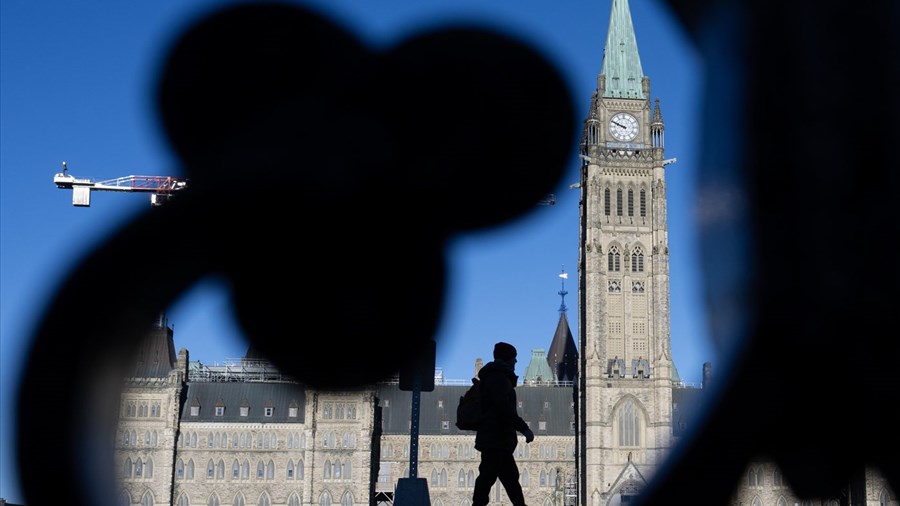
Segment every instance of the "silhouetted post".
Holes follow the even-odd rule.
[[[416,506],[431,504],[426,479],[417,477],[419,425],[421,400],[421,391],[434,391],[434,370],[436,350],[435,341],[429,340],[420,355],[408,366],[401,369],[399,377],[401,390],[412,391],[411,414],[410,447],[410,458],[409,477],[399,479],[395,492],[394,501],[394,506]]]

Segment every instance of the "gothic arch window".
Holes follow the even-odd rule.
[[[543,487],[547,486],[547,475],[546,471],[542,469],[539,476],[539,486]]]
[[[148,459],[145,466],[145,477],[149,479],[153,478],[153,462],[152,458],[148,458]]]
[[[330,460],[326,460],[324,466],[324,479],[330,479],[331,477],[331,464]]]
[[[129,431],[124,431],[123,444],[125,447],[129,446],[130,442],[130,435]]]
[[[289,459],[289,460],[286,467],[286,477],[289,481],[294,479],[294,464],[292,459]]]
[[[225,466],[224,462],[221,458],[217,463],[216,472],[216,479],[221,480],[223,480],[225,476]]]
[[[257,480],[261,480],[264,478],[265,470],[265,466],[262,460],[258,460],[257,471]]]
[[[179,496],[177,501],[176,506],[190,506],[189,498],[188,497],[186,493],[182,492]]]
[[[132,474],[132,462],[130,458],[126,458],[123,468],[123,477],[126,478],[131,478]]]
[[[240,436],[239,448],[244,448],[246,444],[246,435],[245,433],[241,433]]]
[[[431,470],[431,478],[429,483],[433,486],[437,486],[438,484],[438,474],[436,468]]]
[[[188,462],[186,469],[186,479],[191,480],[194,478],[194,467],[195,467],[192,459],[191,458]]]
[[[134,477],[137,478],[142,478],[143,474],[143,464],[142,460],[139,458],[135,461],[134,466]]]
[[[271,502],[269,497],[266,492],[263,492],[260,496],[257,503],[257,506],[271,506]]]
[[[627,399],[622,405],[618,413],[618,418],[619,446],[631,447],[640,446],[641,442],[641,425],[640,410],[635,404],[633,400]]]
[[[215,467],[214,461],[210,459],[208,462],[207,471],[207,479],[214,479]]]
[[[543,506],[552,506],[552,503],[551,503],[549,498],[546,498],[543,504]]]
[[[879,506],[888,506],[890,503],[890,498],[887,489],[882,489],[882,490],[879,496]]]
[[[295,492],[293,493],[292,493],[288,500],[287,506],[300,506],[300,499],[296,492]]]
[[[212,493],[209,497],[207,502],[207,506],[220,506],[220,501],[216,493]]]
[[[232,480],[238,480],[240,477],[240,464],[239,462],[236,458],[233,462],[231,476]]]
[[[616,189],[616,214],[621,217],[623,214],[623,192],[621,188]]]
[[[632,284],[632,292],[635,293],[643,293],[645,292],[645,288],[643,282],[639,281],[633,281]]]
[[[644,256],[642,248],[639,246],[634,248],[632,252],[631,259],[631,272],[644,272]]]
[[[215,443],[214,440],[214,434],[210,432],[209,434],[208,432],[207,443],[207,447],[212,448],[213,448]]]
[[[233,506],[245,506],[245,499],[243,495],[240,492],[234,497],[233,502]]]
[[[143,494],[141,502],[141,506],[153,506],[154,504],[154,498],[152,493],[148,490]]]
[[[352,460],[348,459],[344,462],[343,467],[343,475],[345,479],[351,479],[352,477],[351,461]]]
[[[641,189],[639,194],[639,198],[640,216],[642,217],[646,217],[646,189]]]
[[[130,494],[125,490],[123,490],[119,496],[119,505],[122,506],[131,506],[132,502]]]
[[[332,499],[330,493],[326,490],[321,493],[319,502],[319,506],[331,506],[332,504]]]
[[[447,485],[447,473],[446,469],[442,469],[440,473],[440,479],[439,486],[444,487],[448,486]]]
[[[621,264],[620,252],[617,246],[610,246],[608,254],[608,271],[613,272],[619,272]]]
[[[474,472],[475,471],[471,470],[467,472],[467,486],[469,487],[473,487],[475,482],[475,477]]]
[[[272,480],[274,479],[275,471],[275,466],[273,460],[270,460],[267,465],[266,478],[268,480]]]
[[[611,214],[610,189],[605,187],[604,192],[604,212],[607,217]]]
[[[627,210],[629,218],[634,216],[634,191],[630,188],[627,193]]]
[[[333,469],[332,474],[334,479],[340,479],[342,474],[342,466],[340,460],[335,460],[333,464]]]
[[[179,480],[183,480],[184,478],[184,474],[185,470],[184,467],[184,463],[182,459],[179,459],[176,464],[176,479]]]
[[[303,479],[304,477],[304,461],[302,460],[298,460],[296,473],[297,479]]]
[[[158,435],[157,431],[152,431],[151,436],[151,445],[155,447],[158,446]]]
[[[557,473],[556,468],[552,468],[550,472],[549,481],[549,485],[555,487],[557,484]]]
[[[759,497],[754,497],[754,498],[751,503],[751,506],[762,506],[762,503]]]
[[[773,474],[773,485],[776,486],[784,486],[784,482],[783,477],[779,469],[775,468]]]
[[[241,472],[241,477],[244,481],[245,480],[249,479],[250,467],[249,460],[245,459],[242,465]]]
[[[522,470],[522,472],[520,476],[521,484],[524,487],[528,487],[530,484],[530,476],[528,472],[527,468]]]
[[[784,497],[779,497],[776,503],[776,506],[788,506]]]
[[[238,434],[236,433],[232,433],[231,438],[232,449],[233,448],[237,448],[238,446]]]
[[[354,500],[352,495],[350,491],[348,490],[349,491],[345,491],[341,499],[341,506],[353,506],[353,502]]]
[[[436,499],[433,504],[432,506],[443,506],[443,502],[439,499]],[[343,504],[341,505],[343,506]]]
[[[460,469],[458,474],[457,487],[461,488],[465,487],[465,471],[462,469]]]
[[[134,431],[133,429],[131,432],[131,437],[132,445],[137,447],[138,441],[135,429]]]
[[[301,437],[301,444],[300,448],[303,449],[307,448],[306,447],[306,434],[304,433],[302,433],[300,437]]]
[[[292,449],[293,447],[293,434],[291,433],[289,433],[287,437],[286,444],[286,445],[288,449]]]

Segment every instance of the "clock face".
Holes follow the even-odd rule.
[[[636,138],[638,134],[639,126],[637,119],[628,113],[621,112],[613,115],[609,122],[609,131],[613,138],[620,141],[630,141]]]

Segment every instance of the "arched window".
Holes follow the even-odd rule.
[[[554,488],[557,484],[557,475],[556,468],[552,468],[550,472],[549,482],[549,486],[554,486]]]
[[[332,499],[330,493],[326,490],[321,494],[319,502],[319,506],[331,506],[332,504]]]
[[[306,447],[306,434],[304,433],[302,433],[300,437],[301,444],[300,448],[303,449],[307,448]]]
[[[130,435],[129,431],[124,431],[123,445],[127,447],[128,446],[130,445]]]
[[[344,479],[350,479],[352,478],[351,461],[352,460],[348,459],[344,462],[343,467],[343,475]]]
[[[641,188],[639,196],[640,216],[642,217],[646,217],[646,191]]]
[[[776,506],[787,506],[786,499],[785,501],[784,497],[779,497],[779,498],[776,503]]]
[[[475,478],[474,471],[470,470],[467,475],[467,483],[468,487],[472,487],[474,486]]]
[[[208,434],[207,441],[207,447],[209,448],[213,448],[215,444],[214,436],[211,432]]]
[[[240,493],[239,493],[234,497],[233,502],[233,506],[245,506],[245,500],[244,496]]]
[[[182,459],[177,460],[176,469],[176,480],[180,480],[184,479],[184,474],[185,470],[184,467],[184,463]]]
[[[879,506],[888,506],[890,503],[890,498],[887,489],[882,489],[882,490],[879,496]]]
[[[754,498],[751,503],[751,506],[762,506],[762,503],[759,497],[754,497]]]
[[[289,481],[294,479],[294,466],[293,461],[294,460],[290,459],[289,460],[286,467],[286,477]]]
[[[289,449],[292,449],[293,447],[293,434],[291,433],[289,433],[287,437],[286,443],[286,447]]]
[[[461,468],[458,474],[458,479],[457,484],[458,488],[463,488],[465,485],[465,471]]]
[[[246,444],[246,435],[245,433],[241,433],[240,436],[239,446],[240,448],[244,448]]]
[[[330,479],[331,477],[331,473],[332,469],[330,460],[326,460],[324,466],[324,479]]]
[[[444,487],[448,486],[447,485],[447,474],[446,469],[442,469],[440,473],[440,479],[439,486]]]
[[[271,502],[268,495],[264,492],[259,497],[257,505],[260,506],[271,506]]]
[[[179,506],[190,506],[189,499],[186,493],[182,492],[178,498],[176,505]]]
[[[198,443],[197,442],[197,433],[195,432],[191,434],[191,442],[190,446],[193,448],[196,448]]]
[[[268,433],[267,432],[264,436],[264,448],[269,448],[270,446],[270,434]]]
[[[539,484],[542,488],[543,487],[547,486],[547,475],[545,470],[541,470],[539,478]]]
[[[220,502],[218,496],[214,493],[212,494],[211,494],[207,502],[207,506],[220,506]]]
[[[341,499],[341,506],[353,506],[353,497],[350,491],[348,490],[349,491],[345,491]]]
[[[620,187],[616,192],[616,206],[617,216],[623,216],[623,192]]]
[[[221,447],[222,444],[221,439],[221,434],[219,433],[215,433],[214,443],[214,447],[217,448]]]
[[[341,478],[342,466],[340,461],[339,460],[335,460],[333,464],[333,468],[332,473],[334,479],[339,479]]]
[[[152,494],[149,490],[144,493],[144,494],[141,501],[141,506],[154,506],[154,499]]]
[[[627,208],[628,216],[633,218],[634,214],[634,193],[632,189],[629,189],[627,193]]]
[[[236,458],[233,462],[232,467],[231,479],[234,480],[238,480],[240,477],[240,464],[239,462]]]
[[[296,492],[295,492],[289,497],[288,501],[287,506],[300,506],[300,499]]]
[[[551,503],[549,498],[548,498],[544,500],[543,506],[552,506],[552,503]]]
[[[132,462],[130,458],[126,458],[126,459],[123,466],[123,477],[126,478],[131,478],[132,474]]]
[[[145,466],[145,477],[149,479],[154,477],[153,476],[153,461],[150,457],[148,459]]]
[[[119,496],[119,505],[122,506],[131,506],[132,503],[130,494],[127,491],[123,490]]]
[[[606,216],[609,216],[611,213],[610,192],[609,188],[605,188],[604,191],[604,212]]]
[[[782,475],[779,469],[775,468],[773,474],[773,485],[776,486],[783,486],[784,484]]]
[[[619,272],[621,263],[620,254],[619,250],[616,246],[612,246],[609,250],[608,257],[608,271],[613,272]]]
[[[639,410],[630,399],[624,402],[619,412],[618,419],[619,441],[619,446],[640,446],[641,442],[640,434],[641,428]]]
[[[191,480],[194,478],[194,464],[192,459],[191,458],[188,462],[186,469],[186,479]]]
[[[268,480],[273,480],[275,475],[275,466],[274,461],[270,460],[267,465],[266,478]]]
[[[644,272],[644,257],[642,248],[637,247],[632,251],[631,262],[631,272]]]
[[[249,462],[246,458],[242,465],[241,475],[241,479],[245,480],[249,479],[250,466]]]
[[[151,436],[151,445],[155,447],[158,445],[158,435],[157,431],[152,431]]]
[[[136,432],[137,431],[133,430],[131,432],[131,439],[133,447],[138,445],[138,441]]]
[[[258,463],[257,468],[257,479],[261,481],[264,477],[265,471],[265,467],[264,463],[260,460]]]
[[[208,462],[207,471],[207,479],[213,479],[214,477],[215,469],[215,465],[212,459],[211,458]]]
[[[232,433],[231,438],[232,449],[233,448],[237,448],[239,439],[237,433]]]
[[[298,460],[296,473],[297,479],[303,479],[304,477],[304,464],[303,460]]]
[[[527,468],[522,470],[522,472],[520,476],[521,486],[526,487],[530,485],[530,477]]]
[[[134,477],[137,478],[141,478],[143,475],[143,465],[142,460],[139,458],[135,461],[134,466]]]

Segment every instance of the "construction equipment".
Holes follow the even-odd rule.
[[[68,173],[67,163],[62,161],[62,172],[55,174],[53,180],[57,187],[61,189],[69,189],[73,191],[72,202],[74,206],[83,207],[90,207],[90,195],[92,191],[104,191],[146,193],[150,193],[150,202],[152,206],[159,206],[165,203],[178,191],[188,187],[188,178],[168,176],[153,176],[131,175],[103,181],[95,181],[89,178],[77,178]]]

